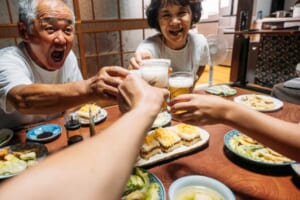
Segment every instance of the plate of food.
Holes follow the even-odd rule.
[[[234,101],[238,103],[240,103],[249,107],[255,110],[265,112],[269,112],[278,110],[282,108],[283,106],[283,102],[276,98],[269,96],[265,95],[251,94],[244,94],[246,95],[241,95],[234,98]]]
[[[1,129],[0,130],[0,147],[4,147],[3,146],[7,145],[7,144],[12,138],[14,134],[14,132],[10,129],[3,128]]]
[[[152,129],[160,127],[164,127],[165,126],[170,125],[172,118],[170,113],[166,111],[162,112],[160,112],[153,123],[152,128]]]
[[[255,140],[242,133],[241,133],[237,130],[233,130],[229,132],[224,136],[224,144],[227,149],[234,154],[240,158],[253,164],[257,164],[260,165],[273,167],[280,166],[286,166],[294,163],[296,162],[292,160],[259,143]]]
[[[209,140],[209,133],[205,130],[199,127],[198,127],[183,123],[181,123],[174,126],[165,127],[165,128],[160,127],[148,133],[140,150],[140,154],[136,163],[136,166],[141,167],[147,166],[159,163],[159,162],[169,160],[195,151],[204,148],[207,144]]]
[[[205,89],[206,92],[212,94],[224,96],[230,96],[235,95],[237,91],[233,88],[229,87],[231,86],[225,85],[215,85],[210,87],[209,87]]]
[[[85,104],[84,106],[80,107],[81,108],[77,111],[76,112],[79,118],[80,123],[83,125],[89,125],[90,121],[89,123],[90,114],[89,116],[89,110],[91,110],[91,114],[94,120],[94,123],[98,123],[106,119],[107,115],[107,111],[99,106],[98,106],[94,104]]]
[[[28,140],[40,142],[46,142],[51,141],[58,137],[61,134],[62,130],[61,126],[57,124],[45,124],[32,128],[34,129],[30,129],[26,134],[26,137]]]
[[[150,199],[165,200],[166,198],[166,193],[163,185],[159,179],[154,175],[151,173],[140,168],[134,168],[133,172],[130,176],[125,188],[122,198],[122,200],[129,200],[146,199]]]
[[[48,152],[47,148],[43,144],[37,143],[29,142],[27,143],[21,143],[14,145],[8,146],[1,149],[0,150],[0,179],[3,179],[11,177],[16,175],[20,173],[26,169],[36,164],[41,160],[47,156]]]

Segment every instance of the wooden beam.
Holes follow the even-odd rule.
[[[14,38],[19,37],[18,31],[17,24],[0,24],[0,39],[3,38]]]
[[[147,21],[148,20],[142,19],[136,19],[134,20],[120,20],[100,21],[82,21],[81,24],[82,32],[90,32],[88,33],[95,32],[107,32],[123,30],[127,30],[140,29],[149,28]]]

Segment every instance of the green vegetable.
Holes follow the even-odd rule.
[[[125,200],[160,200],[159,193],[159,185],[156,183],[152,183],[150,182],[149,173],[139,168],[135,168],[135,172],[130,177],[127,183],[125,188],[124,195],[126,196]]]
[[[159,193],[159,185],[156,183],[151,183],[149,186],[147,191],[146,192],[146,196],[145,200],[160,200]]]
[[[125,200],[145,200],[145,194],[143,192],[139,191],[135,191],[131,193],[127,196],[126,196]]]
[[[141,189],[145,186],[145,183],[141,177],[137,175],[130,175],[130,177],[126,185],[125,189],[124,194],[127,194],[133,191]]]
[[[142,178],[145,184],[145,187],[148,187],[150,183],[149,176],[150,175],[146,172],[143,172],[143,170],[139,168],[136,168],[136,175],[137,175]]]

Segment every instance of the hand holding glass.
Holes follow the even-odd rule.
[[[194,77],[192,72],[189,72],[181,71],[179,72],[173,72],[170,77],[169,80],[169,86],[170,96],[171,100],[176,97],[182,94],[187,94],[192,92],[194,85]],[[179,114],[184,112],[186,111],[177,111],[176,114]]]
[[[141,69],[141,74],[143,79],[149,83],[150,85],[161,88],[168,88],[168,79],[169,73],[168,75],[169,69],[168,71],[171,61],[168,59],[145,59],[147,60],[143,60],[143,64],[140,69]],[[162,110],[167,110],[167,103],[166,101],[162,107]]]

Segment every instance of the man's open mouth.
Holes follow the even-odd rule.
[[[63,60],[64,56],[64,51],[54,51],[51,55],[52,59],[56,62],[59,62]]]

